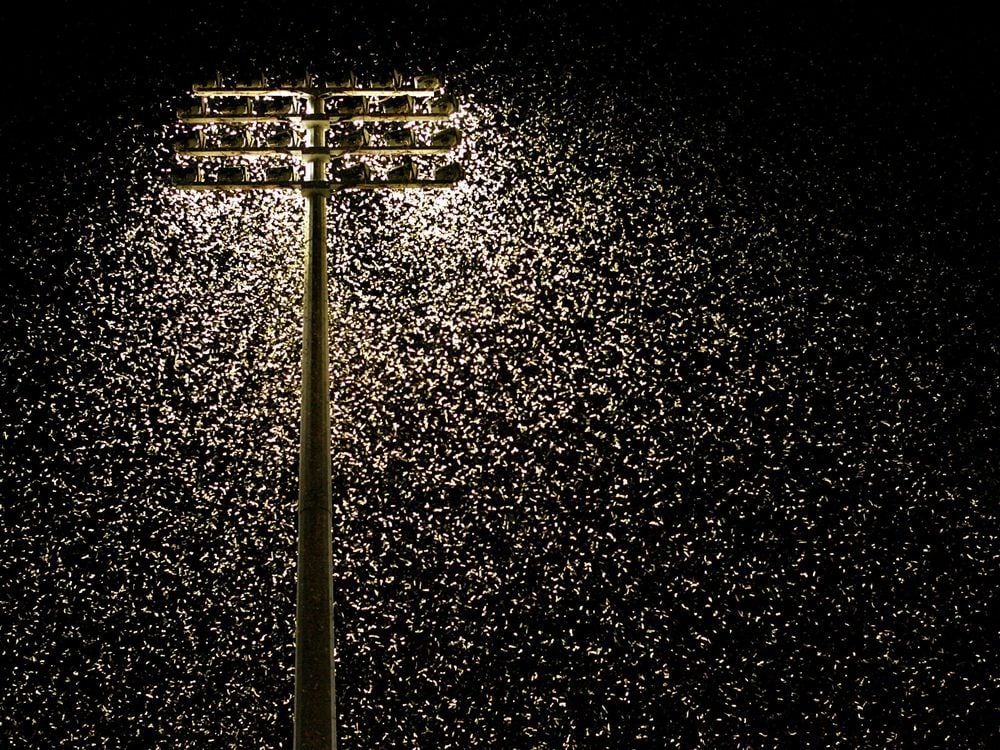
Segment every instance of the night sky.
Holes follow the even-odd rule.
[[[0,11],[8,86],[0,133],[0,746],[15,748],[291,748],[303,204],[298,194],[181,192],[168,186],[176,110],[207,73],[438,71],[461,101],[463,183],[450,191],[334,194],[329,219],[338,730],[341,750],[692,748],[991,748],[999,746],[996,606],[1000,423],[1000,297],[996,44],[985,14],[953,5],[903,13],[840,1],[807,11],[769,2],[755,11],[702,2],[641,11],[629,4],[401,4],[131,4],[121,13],[56,2]]]

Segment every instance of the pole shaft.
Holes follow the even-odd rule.
[[[332,514],[329,392],[328,311],[326,233],[326,196],[324,190],[306,192],[306,256],[305,261],[301,423],[296,632],[294,750],[335,750],[336,746],[331,518]]]

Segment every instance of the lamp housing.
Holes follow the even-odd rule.
[[[296,100],[291,97],[282,97],[261,100],[259,106],[261,114],[268,116],[280,116],[296,114]]]
[[[292,182],[295,178],[295,168],[289,165],[270,167],[265,170],[265,182]]]
[[[440,76],[433,74],[415,75],[414,82],[414,87],[419,90],[429,91],[435,91],[442,88],[443,83]]]
[[[464,176],[464,171],[460,164],[454,163],[450,163],[442,166],[435,170],[434,177],[434,181],[440,183],[455,183],[461,180]]]
[[[418,174],[416,165],[411,160],[405,160],[388,169],[386,177],[389,183],[399,183],[416,182]]]
[[[272,148],[292,148],[296,146],[298,142],[298,138],[296,132],[291,128],[285,127],[272,132],[265,136],[264,141],[267,147]]]
[[[451,127],[437,131],[431,136],[430,145],[435,148],[451,148],[457,146],[461,141],[461,133],[457,128]]]
[[[354,149],[366,147],[370,145],[371,139],[370,134],[366,128],[362,127],[357,128],[354,127],[340,131],[329,131],[327,137],[327,143],[334,147],[342,149]]]
[[[414,101],[413,97],[405,96],[391,97],[383,100],[380,104],[382,112],[389,114],[406,114],[413,113],[414,109]]]
[[[339,115],[356,115],[365,114],[368,110],[367,98],[363,97],[338,97],[327,102],[327,112]]]
[[[222,115],[239,116],[249,115],[251,112],[251,99],[244,97],[224,97],[216,105],[217,112]]]
[[[203,149],[205,144],[205,136],[204,131],[196,130],[181,135],[173,141],[173,146],[176,151],[197,150]]]
[[[360,163],[351,166],[331,169],[331,179],[340,184],[347,185],[354,185],[369,182],[371,178],[370,168],[366,164]]]
[[[246,166],[241,165],[237,166],[232,166],[222,167],[217,171],[216,182],[220,184],[234,184],[245,183],[249,181],[248,171]]]
[[[411,148],[415,146],[415,138],[413,130],[408,128],[398,128],[389,131],[383,137],[385,146],[392,148]]]
[[[201,165],[188,165],[190,166],[177,167],[174,169],[171,176],[173,185],[192,185],[204,182],[204,175]]]
[[[453,114],[458,111],[458,104],[457,100],[454,96],[447,94],[443,94],[429,99],[427,105],[431,114],[448,115]]]

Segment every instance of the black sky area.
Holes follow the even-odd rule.
[[[239,201],[167,190],[170,130],[193,82],[212,73],[441,70],[467,107],[466,188],[440,199],[348,195],[330,217],[339,748],[681,749],[900,748],[984,750],[998,746],[996,601],[1000,423],[1000,206],[996,32],[981,4],[781,3],[427,3],[38,3],[0,9],[6,91],[0,142],[0,675],[0,746],[18,748],[290,748],[297,422],[299,207],[259,196]]]

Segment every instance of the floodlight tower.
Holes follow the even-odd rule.
[[[449,122],[459,109],[455,98],[445,93],[439,76],[421,75],[405,80],[395,72],[389,77],[358,82],[352,73],[322,81],[308,75],[272,87],[262,75],[225,82],[220,75],[192,87],[197,101],[177,113],[181,122],[192,127],[174,145],[182,163],[174,172],[173,185],[184,189],[219,190],[291,189],[300,191],[305,200],[305,258],[303,315],[302,384],[298,521],[294,750],[336,750],[331,514],[331,480],[326,202],[332,193],[345,190],[450,188],[464,176],[457,163],[437,167],[431,179],[421,179],[412,158],[446,154],[460,142],[460,132]],[[431,122],[443,125],[425,145],[418,145],[412,123]],[[388,157],[402,157],[402,161],[385,169],[383,177],[375,177],[371,165]],[[252,175],[245,157],[266,157],[264,169]]]

